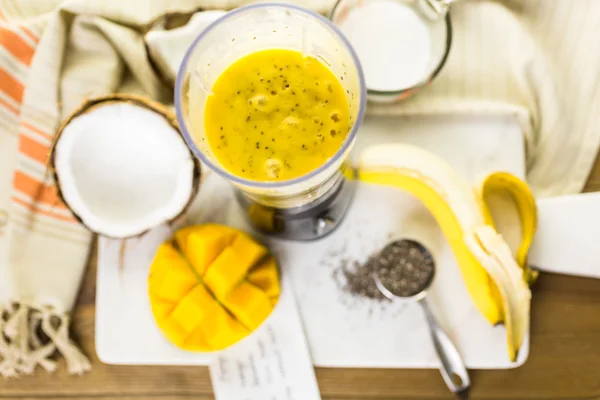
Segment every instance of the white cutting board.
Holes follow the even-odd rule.
[[[393,237],[412,237],[423,241],[431,250],[437,262],[437,272],[430,294],[432,308],[458,347],[469,368],[511,368],[522,364],[528,356],[528,338],[516,364],[508,361],[504,327],[491,327],[475,308],[467,292],[450,249],[429,212],[412,196],[394,189],[360,184],[350,210],[342,224],[334,233],[319,241],[304,243],[265,239],[278,257],[283,273],[290,275],[315,365],[333,367],[437,368],[438,363],[421,310],[415,305],[397,304],[384,306],[376,302],[351,296],[341,290],[334,275],[344,260],[363,260]],[[171,233],[163,226],[127,244],[123,271],[119,271],[120,243],[103,237],[99,241],[96,311],[96,350],[101,361],[113,364],[160,364],[207,365],[211,355],[184,352],[169,344],[160,334],[152,319],[146,294],[147,271],[155,249]],[[415,144],[438,154],[474,184],[483,173],[504,169],[522,177],[524,173],[524,151],[521,130],[512,117],[468,117],[368,118],[360,130],[354,156],[369,143],[398,142]],[[232,196],[231,187],[215,174],[208,174],[190,215],[192,222],[219,222],[249,230]]]

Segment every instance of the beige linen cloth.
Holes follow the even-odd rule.
[[[61,120],[87,97],[115,92],[135,92],[165,102],[171,102],[172,93],[161,81],[149,63],[144,42],[144,33],[149,23],[165,13],[173,11],[192,12],[200,7],[229,9],[247,2],[242,0],[68,0],[0,0],[0,374],[6,377],[32,373],[37,365],[51,371],[57,366],[52,355],[57,351],[64,356],[70,373],[82,373],[90,368],[89,362],[68,337],[69,317],[86,263],[91,237],[74,219],[57,197],[55,189],[45,174],[45,164],[54,131]],[[527,149],[527,178],[538,196],[551,196],[581,191],[598,150],[600,138],[600,49],[597,43],[600,33],[600,0],[546,0],[508,1],[468,1],[454,3],[452,11],[454,34],[450,57],[441,75],[431,86],[417,96],[395,105],[369,105],[370,114],[505,114],[517,116],[523,127]],[[308,0],[295,2],[324,14],[330,9],[334,0]]]

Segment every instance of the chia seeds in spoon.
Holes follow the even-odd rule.
[[[430,254],[420,245],[416,242],[407,240],[398,240],[388,244],[380,252],[373,255],[364,264],[354,263],[351,267],[345,266],[343,272],[346,279],[345,289],[352,294],[373,299],[383,299],[384,297],[379,291],[373,278],[373,273],[377,273],[383,285],[395,295],[402,297],[408,297],[416,295],[427,287],[434,273],[434,262]]]
[[[428,252],[420,245],[414,241],[400,240],[389,244],[383,249],[378,258],[379,262],[379,268],[375,271],[379,276],[382,283],[386,288],[396,296],[405,297],[413,296],[424,290],[429,284],[434,273],[434,263],[432,258]]]

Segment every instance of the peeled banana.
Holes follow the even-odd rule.
[[[395,187],[406,191],[417,197],[430,210],[441,228],[453,251],[470,295],[481,314],[493,325],[502,323],[506,326],[508,354],[511,361],[515,361],[529,329],[530,303],[531,293],[528,285],[536,276],[526,268],[526,257],[536,224],[535,202],[526,184],[510,173],[495,173],[485,178],[477,190],[473,188],[456,172],[440,158],[417,147],[400,144],[370,146],[361,154],[357,177],[364,182]],[[507,190],[514,199],[519,211],[522,223],[522,241],[515,258],[504,238],[496,232],[491,214],[485,202],[486,195],[493,190]]]

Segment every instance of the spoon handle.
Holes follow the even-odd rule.
[[[431,335],[435,349],[441,362],[440,372],[443,378],[450,391],[454,393],[465,393],[470,387],[470,380],[468,372],[456,347],[443,329],[439,325],[435,317],[431,311],[425,298],[422,298],[419,302],[426,316],[429,326]]]

